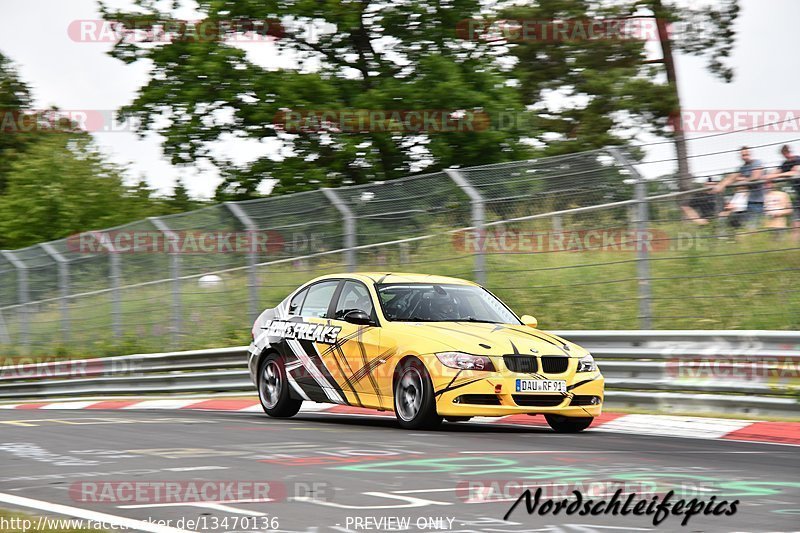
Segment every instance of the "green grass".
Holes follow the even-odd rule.
[[[671,235],[681,232],[693,235],[692,245],[680,250],[654,251],[650,256],[652,327],[656,329],[800,329],[800,254],[788,236],[760,233],[738,236],[735,241],[718,239],[711,229],[671,223],[656,226]],[[71,306],[71,336],[65,339],[60,330],[60,312],[57,302],[40,307],[29,324],[33,355],[55,357],[81,357],[239,345],[249,343],[247,271],[223,273],[224,286],[202,289],[193,279],[182,282],[182,333],[177,344],[172,344],[172,285],[167,283],[122,291],[122,336],[114,339],[111,326],[111,303],[109,294],[78,298]],[[499,253],[486,256],[488,278],[486,286],[520,314],[534,314],[543,329],[636,329],[640,326],[636,255],[632,251],[592,251],[513,254]],[[359,270],[420,272],[472,278],[473,256],[455,247],[449,234],[414,244],[404,263],[398,246],[359,252]],[[318,275],[344,271],[340,255],[329,255],[293,263],[281,263],[258,268],[259,307],[273,307],[298,285]],[[584,216],[563,225],[569,229],[611,226],[612,222]],[[533,231],[549,230],[549,221],[508,225],[506,229]],[[3,316],[12,339],[19,339],[19,322],[7,313]],[[6,356],[25,353],[19,345],[4,346]]]

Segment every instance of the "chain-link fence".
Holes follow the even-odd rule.
[[[318,275],[349,270],[422,272],[471,278],[487,286],[520,313],[535,314],[545,329],[797,329],[800,325],[800,299],[797,288],[800,255],[790,209],[755,217],[725,208],[731,197],[698,190],[679,193],[663,182],[643,180],[622,150],[606,149],[527,161],[445,171],[385,182],[221,204],[186,213],[150,219],[0,254],[0,345],[12,353],[25,351],[103,354],[219,346],[247,342],[250,323],[262,308],[273,306],[298,285]],[[787,185],[775,183],[772,193]]]

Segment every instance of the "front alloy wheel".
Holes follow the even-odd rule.
[[[396,416],[400,425],[407,429],[430,429],[441,423],[442,419],[437,413],[433,388],[430,376],[420,361],[416,359],[410,359],[400,371],[395,383],[394,402]]]

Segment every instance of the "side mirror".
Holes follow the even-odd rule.
[[[359,310],[352,310],[347,313],[343,317],[346,322],[358,325],[373,325],[373,321],[369,315],[363,311]]]
[[[538,324],[538,322],[536,318],[530,315],[522,315],[520,318],[523,324],[532,328],[537,328]]]

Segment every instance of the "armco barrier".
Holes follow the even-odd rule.
[[[607,389],[606,404],[608,408],[646,409],[664,412],[721,413],[741,415],[800,417],[797,398],[800,379],[800,332],[746,331],[559,331],[554,332],[587,348],[594,354],[606,378]],[[254,391],[246,367],[246,347],[214,349],[5,366],[0,371],[0,400],[15,401],[32,399],[102,395],[126,395],[192,393],[228,393]]]

